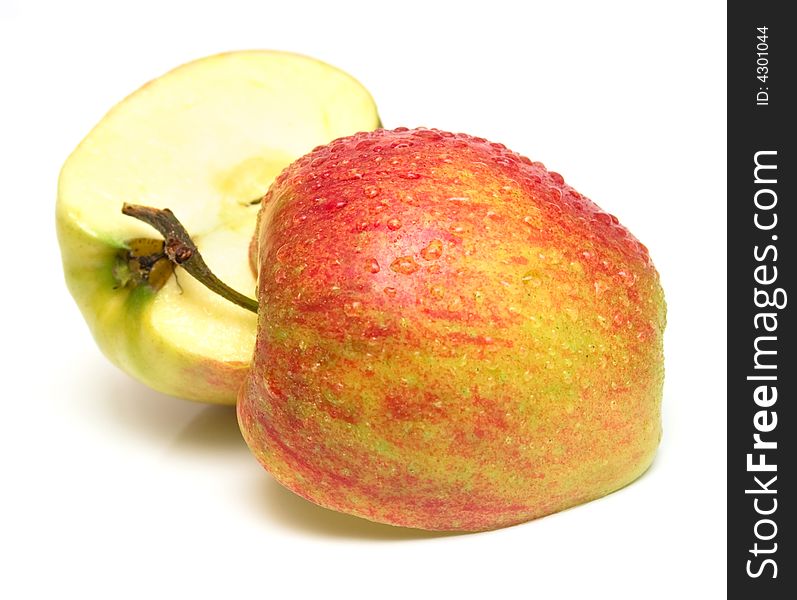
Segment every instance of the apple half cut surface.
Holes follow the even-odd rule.
[[[256,315],[218,296],[163,257],[164,239],[152,227],[122,213],[124,203],[171,209],[186,228],[212,272],[237,291],[254,297],[256,283],[249,264],[248,249],[256,224],[259,201],[276,175],[295,159],[332,139],[379,127],[379,119],[372,97],[357,80],[332,66],[304,56],[274,51],[244,51],[216,55],[186,64],[149,83],[118,104],[93,129],[66,161],[59,178],[56,219],[66,281],[101,350],[115,365],[159,392],[194,400],[233,405],[251,359],[256,335]]]

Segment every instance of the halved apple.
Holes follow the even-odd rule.
[[[300,55],[271,51],[242,51],[212,56],[186,64],[147,84],[112,109],[69,157],[60,174],[56,216],[66,281],[100,348],[115,365],[156,390],[194,400],[233,404],[252,356],[256,331],[256,316],[214,294],[161,256],[164,240],[152,228],[120,212],[124,203],[171,209],[186,227],[211,270],[234,289],[254,297],[255,280],[249,267],[248,248],[255,226],[259,200],[277,174],[294,159],[335,138],[380,126],[372,96],[355,79],[330,65]]]

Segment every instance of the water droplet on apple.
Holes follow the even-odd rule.
[[[550,177],[554,182],[555,184],[560,185],[560,186],[564,184],[564,179],[562,175],[556,172],[552,171],[548,173]]]
[[[362,306],[361,302],[357,301],[350,302],[344,303],[344,312],[347,316],[352,317],[358,316],[361,312]]]
[[[387,225],[390,230],[395,231],[401,228],[402,224],[400,220],[394,217],[389,220],[388,219]]]
[[[395,296],[397,292],[396,288],[392,287],[386,287],[382,290],[386,295],[391,297]]]
[[[286,243],[279,247],[276,253],[276,257],[277,261],[281,263],[285,263],[290,253],[290,245]]]
[[[623,283],[626,287],[630,287],[634,286],[637,280],[637,277],[635,273],[623,270],[618,271],[618,275]]]
[[[374,275],[380,271],[380,266],[378,262],[375,258],[370,258],[366,263],[366,270]]]
[[[396,258],[389,267],[395,272],[408,275],[416,272],[420,267],[412,256],[404,256]]]
[[[431,240],[426,247],[421,250],[421,254],[422,258],[429,261],[436,260],[440,258],[443,252],[443,245],[442,241],[438,239]]]
[[[449,302],[447,306],[447,310],[451,312],[457,312],[461,310],[463,305],[462,306],[462,301],[460,297],[456,296]]]
[[[406,179],[414,180],[418,179],[422,176],[421,175],[414,171],[407,171],[409,172],[399,173],[399,177]]]
[[[522,282],[533,287],[540,287],[542,283],[542,280],[539,275],[536,271],[529,271],[521,277]]]
[[[445,291],[444,287],[441,285],[435,285],[430,288],[430,294],[433,298],[440,299],[444,297]]]
[[[283,398],[283,393],[279,388],[272,380],[267,378],[265,381],[265,388],[267,393],[274,398]]]
[[[608,225],[612,223],[612,219],[610,214],[600,212],[593,215],[593,220],[600,223]]]
[[[595,280],[594,285],[595,293],[597,297],[601,297],[610,287],[608,284],[600,280]]]
[[[380,187],[371,185],[364,188],[364,195],[368,198],[373,198],[377,196],[380,192]]]
[[[412,132],[411,136],[418,138],[424,139],[432,141],[438,141],[444,138],[436,131],[428,129],[420,129]]]

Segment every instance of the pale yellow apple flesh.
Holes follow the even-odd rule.
[[[211,292],[178,268],[161,287],[130,279],[126,252],[134,239],[161,239],[156,230],[120,212],[124,202],[171,209],[190,233],[211,270],[229,286],[254,298],[256,284],[248,264],[248,248],[259,208],[256,202],[267,190],[273,178],[294,159],[335,138],[380,126],[372,97],[355,79],[334,67],[301,55],[269,51],[247,51],[216,55],[184,65],[142,87],[110,111],[70,156],[60,174],[57,207],[57,226],[67,284],[103,352],[120,368],[158,391],[195,400],[232,404],[252,357],[256,331],[256,316]]]

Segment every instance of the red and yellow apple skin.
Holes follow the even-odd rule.
[[[321,506],[384,523],[433,530],[487,530],[523,522],[606,495],[637,479],[650,465],[660,438],[665,305],[658,275],[646,250],[617,220],[564,183],[561,176],[497,144],[461,134],[401,129],[358,134],[320,147],[289,166],[271,186],[260,212],[257,255],[260,310],[254,362],[239,396],[238,413],[245,439],[261,463],[281,484]]]

